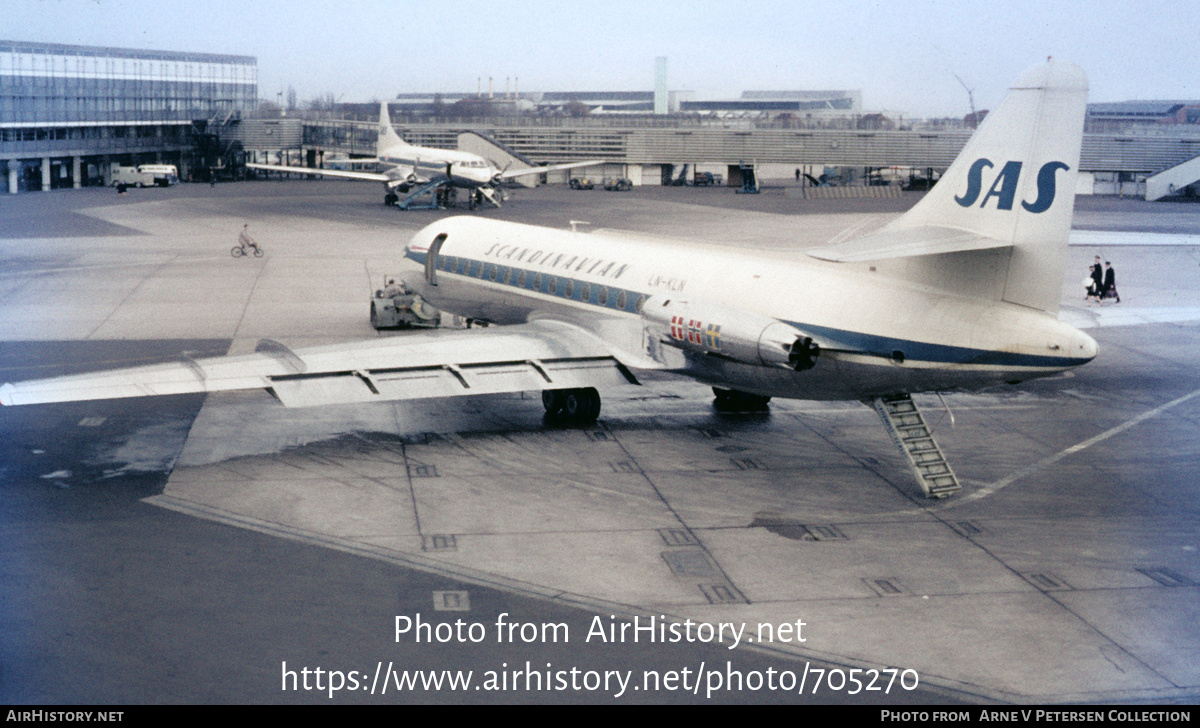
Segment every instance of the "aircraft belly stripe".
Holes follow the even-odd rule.
[[[883,359],[891,366],[893,352],[903,352],[904,361],[917,368],[922,364],[953,364],[975,369],[1004,369],[1009,368],[1058,369],[1080,365],[1089,359],[1029,354],[922,342],[914,340],[875,335],[781,319],[784,323],[836,343],[830,354],[842,353]],[[570,278],[556,273],[506,266],[458,255],[440,256],[453,258],[457,263],[454,270],[438,269],[439,275],[460,276],[465,279],[566,299],[612,311],[637,313],[640,304],[649,296],[644,292],[608,285],[603,282]],[[427,253],[408,249],[405,256],[423,266]],[[608,288],[607,302],[601,305],[596,299],[600,288]],[[581,293],[585,284],[595,290],[585,302]],[[526,285],[522,286],[516,282],[520,272],[526,273]],[[539,274],[543,278],[541,288],[534,288],[534,279]],[[624,306],[616,305],[622,293]],[[568,283],[573,294],[566,295]],[[555,290],[549,290],[553,278]]]
[[[1090,360],[1079,358],[1018,353],[930,343],[867,334],[785,320],[784,322],[803,330],[833,340],[850,351],[873,352],[889,357],[892,351],[902,351],[906,360],[913,359],[930,362],[1003,367],[1011,366],[1045,368],[1056,368],[1076,366]]]

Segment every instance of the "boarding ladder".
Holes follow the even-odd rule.
[[[447,185],[443,179],[428,182],[418,187],[406,196],[397,200],[396,205],[400,210],[442,209],[444,205],[438,196],[438,188],[446,186],[447,190],[454,189]],[[416,201],[423,195],[429,195],[429,200],[422,202]]]
[[[1157,200],[1167,196],[1182,193],[1188,186],[1200,181],[1200,155],[1149,176],[1145,181],[1145,200],[1150,201]]]
[[[918,483],[927,496],[933,498],[945,498],[958,491],[961,486],[936,442],[911,396],[906,394],[876,398],[871,402],[881,417],[893,440],[907,458],[917,477]]]
[[[736,191],[737,193],[756,194],[760,193],[759,182],[757,177],[756,162],[748,164],[741,160],[739,165],[742,182],[742,188]]]

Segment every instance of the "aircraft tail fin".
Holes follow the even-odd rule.
[[[974,251],[1007,249],[1007,259],[982,274],[999,277],[985,288],[1000,292],[1001,300],[1056,313],[1061,299],[1067,241],[1071,225],[1087,93],[1087,79],[1080,68],[1071,63],[1049,61],[1023,74],[996,110],[990,113],[934,188],[907,213],[867,238],[808,251],[813,257],[842,261],[881,259]],[[929,257],[924,264],[935,267],[959,264]]]
[[[382,151],[388,148],[405,145],[407,144],[395,131],[391,124],[388,109],[387,102],[381,102],[379,125],[377,142],[376,157],[381,156]]]
[[[1071,225],[1087,95],[1087,81],[1082,69],[1072,63],[1049,61],[1025,73],[1010,90],[998,108],[988,116],[935,187],[916,206],[885,229],[902,230],[925,226],[948,227],[1012,246],[1007,267],[999,265],[996,274],[1004,276],[1002,300],[1056,313],[1061,299],[1067,242]]]

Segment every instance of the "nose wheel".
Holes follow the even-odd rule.
[[[598,418],[601,408],[601,400],[596,388],[587,388],[551,390],[544,390],[542,394],[543,404],[549,417],[558,418],[567,422],[582,424],[594,422]]]

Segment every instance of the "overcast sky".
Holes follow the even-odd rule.
[[[1151,3],[1111,0],[997,0],[978,2],[940,0],[783,2],[612,0],[541,1],[372,0],[5,0],[0,39],[257,56],[260,97],[273,99],[291,84],[303,100],[331,93],[345,102],[389,98],[400,92],[475,91],[479,77],[503,92],[506,77],[518,77],[521,91],[653,90],[655,56],[668,56],[670,88],[694,90],[697,99],[735,98],[742,90],[862,89],[864,108],[922,116],[958,116],[969,112],[967,94],[955,75],[973,90],[977,108],[993,108],[1019,73],[1050,56],[1079,63],[1089,75],[1092,101],[1200,98],[1200,74],[1194,69],[1200,46],[1200,0],[1161,0]]]

